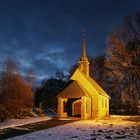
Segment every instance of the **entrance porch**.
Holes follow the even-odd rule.
[[[91,118],[91,98],[84,96],[80,97],[82,98],[66,98],[58,97],[58,116],[62,118],[63,117],[73,116],[74,117],[81,117],[81,119],[86,119]]]

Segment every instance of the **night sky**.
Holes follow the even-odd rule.
[[[63,70],[64,72],[68,72],[69,67],[74,64],[78,61],[81,54],[82,37],[81,33],[84,28],[86,30],[87,46],[87,50],[88,56],[92,56],[95,57],[101,54],[105,54],[106,43],[106,39],[107,35],[111,32],[114,27],[123,23],[124,17],[130,15],[134,15],[138,11],[140,11],[140,0],[0,0],[0,68],[2,71],[2,64],[5,59],[9,56],[14,56],[20,65],[21,71],[23,75],[27,72],[29,68],[32,68],[38,81],[45,77],[53,76],[56,70]]]

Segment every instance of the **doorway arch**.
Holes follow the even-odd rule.
[[[81,116],[81,99],[79,99],[75,101],[72,103],[72,116]]]

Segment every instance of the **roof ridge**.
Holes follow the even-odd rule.
[[[107,97],[111,98],[102,88],[94,79],[94,78],[89,77],[91,76],[87,77],[80,69],[77,69],[81,72],[82,76],[83,74],[85,78],[93,85],[92,81],[93,82],[95,83],[93,84],[97,84],[96,85],[97,90],[99,93],[100,94]]]

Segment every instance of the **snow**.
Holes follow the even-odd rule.
[[[11,119],[5,122],[1,123],[0,124],[0,129],[3,129],[13,127],[19,126],[32,123],[43,121],[52,119],[52,117],[45,116],[42,116],[38,117],[34,117],[22,119]]]
[[[8,139],[10,140],[92,140],[97,139],[95,140],[114,139],[119,139],[124,140],[122,139],[129,140],[136,140],[140,139],[140,116],[112,116],[108,118],[103,120],[98,119],[90,120],[82,120],[64,125],[51,128],[27,134],[24,135],[11,138]]]

